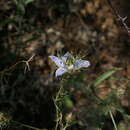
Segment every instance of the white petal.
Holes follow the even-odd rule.
[[[63,68],[58,68],[56,71],[55,76],[57,77],[62,75],[67,72],[67,69]]]
[[[78,69],[83,67],[88,68],[86,67],[90,66],[90,62],[86,60],[76,60],[74,64],[75,68]]]
[[[60,67],[64,67],[65,66],[62,60],[59,58],[55,56],[48,56],[50,57],[52,61],[54,61],[57,66]]]
[[[68,52],[66,53],[65,54],[65,55],[61,57],[64,62],[67,62],[65,61],[69,58],[73,58],[73,56]]]

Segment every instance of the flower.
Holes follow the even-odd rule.
[[[82,68],[88,68],[86,67],[90,66],[90,62],[86,60],[83,60],[75,58],[74,58],[68,51],[65,55],[60,58],[55,56],[49,56],[49,59],[50,57],[52,61],[56,64],[58,68],[55,73],[56,78],[57,77],[62,75],[67,72],[70,72],[71,70],[76,71],[74,70],[78,70]]]

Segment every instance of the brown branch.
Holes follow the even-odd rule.
[[[125,21],[126,21],[127,17],[124,17],[124,18],[120,16],[116,9],[114,7],[111,1],[112,0],[107,0],[107,1],[109,5],[113,11],[114,14],[122,24],[124,27],[128,34],[129,37],[130,35],[130,30]]]

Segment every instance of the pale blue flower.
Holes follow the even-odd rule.
[[[57,77],[62,75],[67,72],[70,72],[71,70],[76,71],[74,70],[78,70],[82,68],[86,68],[90,66],[90,62],[86,60],[77,59],[72,56],[68,51],[65,55],[60,58],[55,56],[49,56],[54,63],[55,61],[55,65],[56,64],[58,68],[55,73],[56,78]]]

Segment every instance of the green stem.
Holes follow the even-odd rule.
[[[27,128],[33,129],[33,130],[43,130],[44,129],[37,128],[29,125],[31,125],[24,124],[17,121],[14,121],[12,120],[11,122],[18,124],[24,127],[27,127]],[[45,130],[45,129],[44,130]]]

